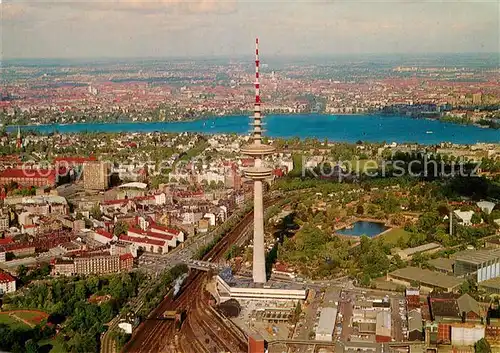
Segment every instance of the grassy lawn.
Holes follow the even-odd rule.
[[[410,236],[410,233],[401,228],[394,228],[382,235],[381,237],[385,243],[396,244],[399,238],[403,238],[406,240],[408,240]]]
[[[0,324],[5,324],[13,328],[20,328],[29,329],[29,326],[14,318],[5,313],[0,313]]]
[[[34,319],[39,318],[43,315],[44,315],[44,313],[38,312],[17,312],[16,315],[17,316],[21,318],[30,322],[37,323]]]
[[[53,339],[49,339],[43,340],[38,343],[39,345],[39,347],[43,347],[47,345],[50,345],[52,348],[47,352],[54,353],[65,353],[64,349],[63,348],[54,337]]]

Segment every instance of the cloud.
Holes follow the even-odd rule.
[[[1,11],[1,19],[2,21],[19,19],[24,17],[26,16],[28,11],[29,11],[29,7],[24,4],[14,3],[0,3]]]
[[[395,0],[335,1],[328,3],[315,0],[240,0],[85,0],[68,0],[58,3],[53,0],[29,0],[29,2],[3,3],[3,49],[6,57],[87,57],[239,55],[247,53],[255,36],[260,36],[263,55],[335,54],[340,53],[449,51],[453,52],[498,51],[499,3],[447,1],[440,2]]]
[[[236,0],[133,0],[88,0],[84,1],[78,0],[67,0],[59,2],[55,2],[52,0],[29,0],[31,1],[7,2],[2,5],[5,9],[5,14],[6,18],[14,18],[25,13],[30,10],[44,8],[64,7],[70,9],[101,11],[132,11],[137,14],[142,12],[169,11],[181,14],[216,13],[227,14],[236,10]]]

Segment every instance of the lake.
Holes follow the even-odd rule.
[[[421,144],[437,144],[441,142],[450,142],[462,144],[470,144],[481,142],[500,143],[500,130],[489,129],[468,125],[462,125],[442,122],[435,120],[415,119],[399,116],[361,115],[331,115],[309,114],[297,114],[295,115],[270,115],[265,118],[267,136],[288,138],[295,137],[303,138],[314,137],[322,140],[326,138],[330,141],[348,142],[353,143],[359,140],[370,142],[417,142]],[[21,128],[36,130],[42,133],[48,133],[57,131],[61,133],[96,132],[152,132],[157,131],[178,133],[183,132],[193,132],[209,134],[231,133],[244,134],[249,133],[249,117],[240,115],[181,122],[130,122],[108,123],[84,123],[61,125],[40,125],[26,126]],[[18,127],[12,126],[7,129],[14,132]]]
[[[357,221],[352,225],[353,227],[349,229],[348,228],[344,228],[336,231],[336,233],[343,235],[356,236],[360,236],[365,235],[372,238],[389,229],[389,227],[386,227],[383,223],[366,221]]]

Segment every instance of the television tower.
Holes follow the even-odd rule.
[[[260,93],[259,72],[259,59],[258,38],[256,38],[255,67],[255,94],[254,113],[250,124],[253,128],[251,134],[253,141],[251,144],[245,146],[240,150],[244,154],[254,158],[254,166],[244,170],[245,177],[254,181],[254,223],[253,246],[253,279],[254,283],[266,283],[266,277],[264,238],[263,182],[262,181],[272,176],[272,169],[262,165],[262,159],[267,155],[273,154],[275,150],[272,146],[266,145],[262,143],[263,124],[262,122]]]

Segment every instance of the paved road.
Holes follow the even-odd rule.
[[[319,306],[320,307],[322,299],[321,297],[322,293],[318,291],[316,291],[315,297],[309,305],[305,310],[306,315],[298,322],[296,331],[295,332],[294,339],[306,340],[310,339],[309,335],[314,329],[314,325],[318,319],[317,314]]]
[[[350,336],[353,332],[352,322],[353,310],[354,310],[355,294],[352,292],[342,292],[342,296],[340,302],[340,311],[339,311],[342,315],[342,319],[340,320],[342,327],[340,336],[341,340],[347,342]]]

